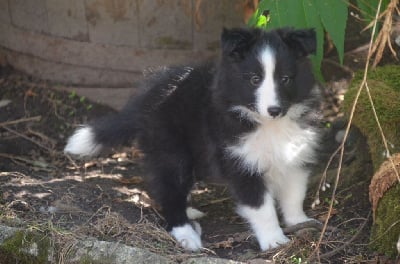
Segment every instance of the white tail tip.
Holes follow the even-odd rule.
[[[72,136],[68,139],[67,144],[64,149],[64,153],[75,155],[80,157],[97,155],[101,151],[102,145],[95,142],[95,136],[92,128],[88,126],[81,128],[77,129]]]

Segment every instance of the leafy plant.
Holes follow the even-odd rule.
[[[317,37],[317,48],[316,55],[311,58],[313,62],[315,73],[322,79],[320,67],[323,57],[324,37],[324,33],[327,32],[336,48],[339,56],[340,63],[343,63],[344,51],[344,42],[345,32],[348,15],[348,11],[349,1],[345,0],[261,0],[257,9],[253,16],[249,20],[248,25],[253,27],[270,28],[286,27],[287,26],[298,28],[315,28]],[[362,18],[366,25],[370,25],[374,19],[380,0],[356,0],[357,8],[360,12]],[[381,10],[385,10],[391,1],[389,0],[382,0]]]
[[[380,0],[357,0],[357,5],[359,9],[363,19],[365,20],[366,24],[370,25],[373,21],[375,17],[376,11]],[[389,4],[390,0],[382,0],[382,3],[381,10],[385,10]]]
[[[298,28],[315,28],[317,37],[317,49],[316,54],[312,59],[316,74],[321,77],[320,67],[323,56],[324,30],[329,33],[333,42],[337,49],[341,63],[343,61],[344,51],[344,38],[348,12],[347,11],[348,5],[347,1],[335,0],[263,0],[259,4],[258,9],[249,21],[249,26],[259,26],[267,28],[275,28],[288,26]],[[262,18],[267,10],[269,19]],[[260,23],[260,20],[269,22],[266,23]]]

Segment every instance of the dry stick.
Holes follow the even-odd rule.
[[[16,135],[25,139],[31,142],[48,151],[49,152],[53,152],[53,150],[32,139],[28,137],[27,136],[20,133],[15,130],[12,129],[5,126],[2,127],[12,133],[16,134]]]
[[[373,67],[376,67],[380,60],[381,60],[385,47],[388,46],[393,56],[397,59],[396,55],[396,51],[392,48],[390,37],[390,33],[392,29],[392,23],[393,19],[392,16],[394,12],[396,9],[398,2],[398,0],[391,0],[388,5],[386,9],[382,14],[385,18],[384,22],[383,23],[382,28],[379,33],[377,39],[372,50],[373,53],[375,53],[375,58],[373,63]]]
[[[0,157],[9,159],[15,162],[16,162],[16,160],[24,162],[31,165],[35,165],[35,161],[22,157],[18,156],[15,156],[10,154],[4,153],[0,153]],[[16,164],[20,164],[22,163],[18,163]],[[46,168],[41,168],[44,169]]]
[[[361,92],[365,85],[367,79],[367,75],[369,67],[369,63],[371,58],[372,52],[372,48],[374,41],[374,37],[375,33],[382,2],[382,0],[380,0],[377,9],[374,22],[370,40],[364,74],[363,79],[359,87],[355,98],[352,107],[350,114],[349,121],[346,127],[346,129],[340,148],[341,148],[339,160],[339,164],[335,180],[335,183],[332,192],[331,201],[329,206],[328,215],[324,223],[319,240],[318,241],[315,250],[310,254],[309,259],[311,259],[317,252],[317,258],[320,263],[320,246],[324,235],[328,226],[328,222],[333,210],[333,206],[335,199],[336,192],[338,184],[340,177],[340,173],[342,168],[342,164],[344,155],[345,143],[347,139],[350,129],[351,124],[354,116],[356,106]]]
[[[350,240],[347,241],[342,245],[336,248],[331,251],[320,255],[319,257],[323,259],[326,259],[331,257],[335,255],[340,251],[342,250],[355,240],[361,233],[369,219],[371,214],[371,210],[363,223],[361,225],[356,233],[352,236]]]
[[[24,122],[35,121],[40,121],[42,117],[40,116],[37,116],[33,117],[25,118],[9,121],[8,121],[0,123],[0,127],[4,127],[9,125],[13,125]]]

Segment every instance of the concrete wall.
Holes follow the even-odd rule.
[[[143,74],[140,73],[147,67],[186,62],[204,58],[213,55],[218,47],[219,37],[222,27],[243,26],[242,7],[243,0],[0,0],[0,56],[16,68],[42,78],[64,83],[87,86],[128,87]]]

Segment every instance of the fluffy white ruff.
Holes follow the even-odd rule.
[[[196,251],[202,248],[202,245],[200,235],[200,233],[196,232],[201,230],[194,230],[200,228],[200,225],[196,222],[194,222],[195,228],[191,227],[193,226],[188,223],[182,226],[174,227],[170,233],[178,242],[185,250]]]
[[[267,193],[264,197],[264,201],[263,205],[258,208],[247,206],[242,205],[238,206],[237,213],[248,221],[259,243],[261,250],[264,251],[277,247],[290,241],[284,234],[279,224],[279,223],[274,205],[274,201],[270,194]]]
[[[75,155],[80,157],[97,155],[101,151],[102,145],[95,142],[95,136],[92,128],[88,126],[80,128],[76,130],[72,136],[68,139],[67,144],[64,149],[64,153]]]
[[[262,173],[273,168],[279,171],[283,174],[287,174],[288,170],[294,169],[302,166],[306,163],[311,163],[315,160],[314,153],[315,146],[318,142],[318,134],[311,128],[302,128],[295,120],[303,113],[305,108],[301,105],[293,105],[284,117],[271,120],[242,106],[235,106],[232,110],[240,113],[244,118],[248,118],[260,124],[256,130],[242,136],[235,145],[229,146],[227,149],[228,154],[237,159],[243,169],[252,172],[257,172]]]

